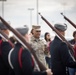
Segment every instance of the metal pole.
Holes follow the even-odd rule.
[[[64,1],[63,6],[63,12],[65,15],[65,9],[66,3]],[[64,20],[64,24],[66,22],[65,18]]]
[[[1,1],[2,1],[2,16],[4,19],[4,1],[5,1],[7,0],[0,0]]]
[[[4,19],[4,1],[2,1],[2,16]]]
[[[38,13],[38,0],[37,1],[37,24],[39,24],[39,20]]]
[[[30,27],[32,27],[32,10],[30,10]]]
[[[32,26],[32,10],[33,12],[34,8],[28,8],[29,11],[30,9],[30,29]]]

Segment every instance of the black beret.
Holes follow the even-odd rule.
[[[24,35],[28,33],[29,28],[26,26],[24,27],[20,28],[22,27],[18,28],[15,29],[20,33],[20,34],[24,36]]]
[[[55,28],[59,30],[63,31],[67,30],[67,25],[66,24],[62,24],[58,23],[54,25]]]
[[[5,30],[8,29],[1,21],[0,23],[0,28],[1,30]]]

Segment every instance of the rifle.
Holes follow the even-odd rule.
[[[7,26],[5,27],[9,27],[7,28],[15,34],[15,35],[22,43],[21,44],[25,47],[26,45],[29,50],[30,50],[34,57],[41,71],[43,71],[47,69],[40,61],[36,55],[34,50],[33,49],[30,45],[31,44],[27,43],[25,39],[24,40],[24,36],[23,38],[22,36],[18,31],[13,28],[1,17],[0,16],[1,21]]]
[[[8,41],[12,46],[13,48],[14,46],[14,45],[10,40],[6,34],[0,29],[0,34],[2,35],[4,39]]]
[[[64,18],[66,20],[75,28],[76,28],[76,25],[69,19],[65,16],[64,16],[62,12],[61,14]]]
[[[51,29],[52,27],[52,30],[56,32],[59,37],[64,41],[65,41],[68,46],[71,53],[73,57],[74,57],[74,52],[73,48],[69,42],[60,34],[58,30],[51,25],[40,13],[39,14],[41,17],[47,24]],[[76,60],[75,59],[75,58],[72,59]]]

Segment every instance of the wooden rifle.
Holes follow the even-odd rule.
[[[62,36],[56,28],[51,25],[53,24],[50,24],[39,12],[40,17],[41,15],[42,20],[44,20],[51,29],[56,32],[57,35],[64,41],[65,41],[68,46],[72,56],[73,56],[74,61],[75,60],[74,55],[74,50],[70,43]]]
[[[64,18],[66,20],[76,29],[76,25],[69,19],[65,16],[64,16],[62,12],[61,14]]]
[[[40,61],[36,55],[34,50],[33,49],[30,45],[31,44],[27,43],[25,39],[24,40],[24,36],[23,38],[22,36],[18,31],[13,28],[1,17],[0,16],[1,21],[5,24],[8,29],[13,32],[18,39],[22,42],[21,45],[22,43],[26,46],[28,46],[26,47],[30,50],[34,57],[41,71],[43,71],[47,69]]]

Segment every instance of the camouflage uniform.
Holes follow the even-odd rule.
[[[42,63],[46,66],[46,63],[44,51],[44,44],[43,40],[37,39],[32,36],[30,42],[32,48],[34,49],[37,56]]]

